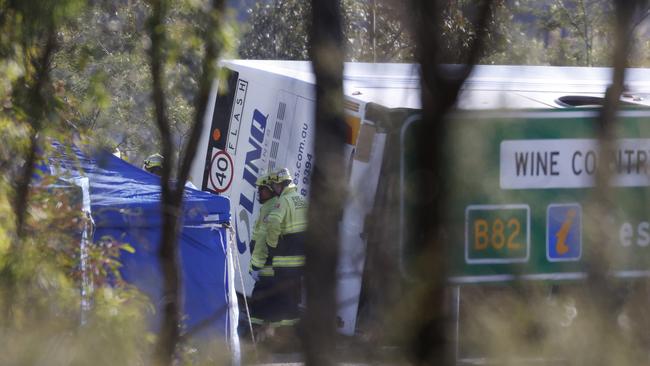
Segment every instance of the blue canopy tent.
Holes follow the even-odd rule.
[[[149,296],[158,311],[152,320],[152,329],[157,330],[161,321],[162,275],[158,255],[161,232],[160,178],[142,170],[106,152],[99,152],[90,158],[75,148],[68,148],[55,144],[62,157],[52,160],[52,170],[74,177],[87,177],[90,212],[95,224],[93,239],[97,241],[108,236],[120,242],[129,243],[135,250],[134,254],[123,251],[120,258],[122,265],[121,271],[123,278]],[[183,223],[179,244],[182,274],[184,321],[185,328],[189,333],[212,336],[237,336],[231,332],[236,326],[231,319],[236,319],[237,304],[234,289],[229,282],[233,277],[232,265],[229,265],[227,231],[223,224],[229,223],[229,199],[186,187],[184,196]]]

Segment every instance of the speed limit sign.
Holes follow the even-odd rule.
[[[232,158],[230,156],[226,151],[218,149],[213,149],[213,153],[210,166],[209,179],[210,189],[218,193],[222,193],[229,189],[234,175],[233,164]]]

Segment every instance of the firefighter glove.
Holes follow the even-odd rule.
[[[258,270],[252,270],[254,271],[250,271],[250,275],[253,279],[255,282],[259,281],[260,277],[260,271]]]

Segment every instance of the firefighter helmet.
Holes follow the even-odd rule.
[[[287,181],[292,181],[291,175],[288,169],[286,168],[282,168],[276,172],[272,175],[271,180],[275,183],[279,183],[277,184]]]
[[[156,167],[162,167],[163,156],[160,154],[156,153],[156,154],[151,155],[144,160],[143,168],[148,171]]]
[[[257,178],[256,183],[255,183],[257,187],[261,187],[264,186],[270,188],[271,188],[271,174],[262,174]]]

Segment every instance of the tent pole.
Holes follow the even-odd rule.
[[[230,324],[230,334],[232,357],[232,362],[233,366],[241,366],[241,352],[239,340],[239,336],[237,332],[239,313],[237,298],[234,284],[235,278],[235,266],[232,258],[239,258],[234,252],[233,245],[234,228],[229,225],[225,225],[227,233],[226,236],[227,259],[228,273],[228,283]],[[241,269],[239,268],[240,279],[241,277]],[[248,313],[248,307],[246,303],[246,309]]]
[[[246,314],[250,332],[255,354],[256,360],[259,360],[259,356],[258,354],[256,341],[252,326],[252,323],[250,315],[250,309],[247,302],[246,293],[243,294],[245,308],[246,310]],[[229,241],[229,247],[233,250],[232,254],[232,258],[235,258],[238,271],[241,283],[241,288],[244,289],[244,285],[243,276],[241,269],[241,264],[239,256],[234,251],[234,246],[230,246],[230,242],[235,242],[233,241]],[[230,227],[231,231],[231,238],[235,236],[234,228]]]
[[[91,213],[89,185],[89,180],[86,176],[73,179],[74,184],[80,187],[82,191],[82,210],[84,214],[84,224],[80,244],[80,267],[82,278],[81,284],[80,317],[80,325],[86,325],[88,313],[90,311],[91,303],[89,296],[93,292],[92,283],[90,280],[88,272],[88,243],[92,235],[94,224]]]

